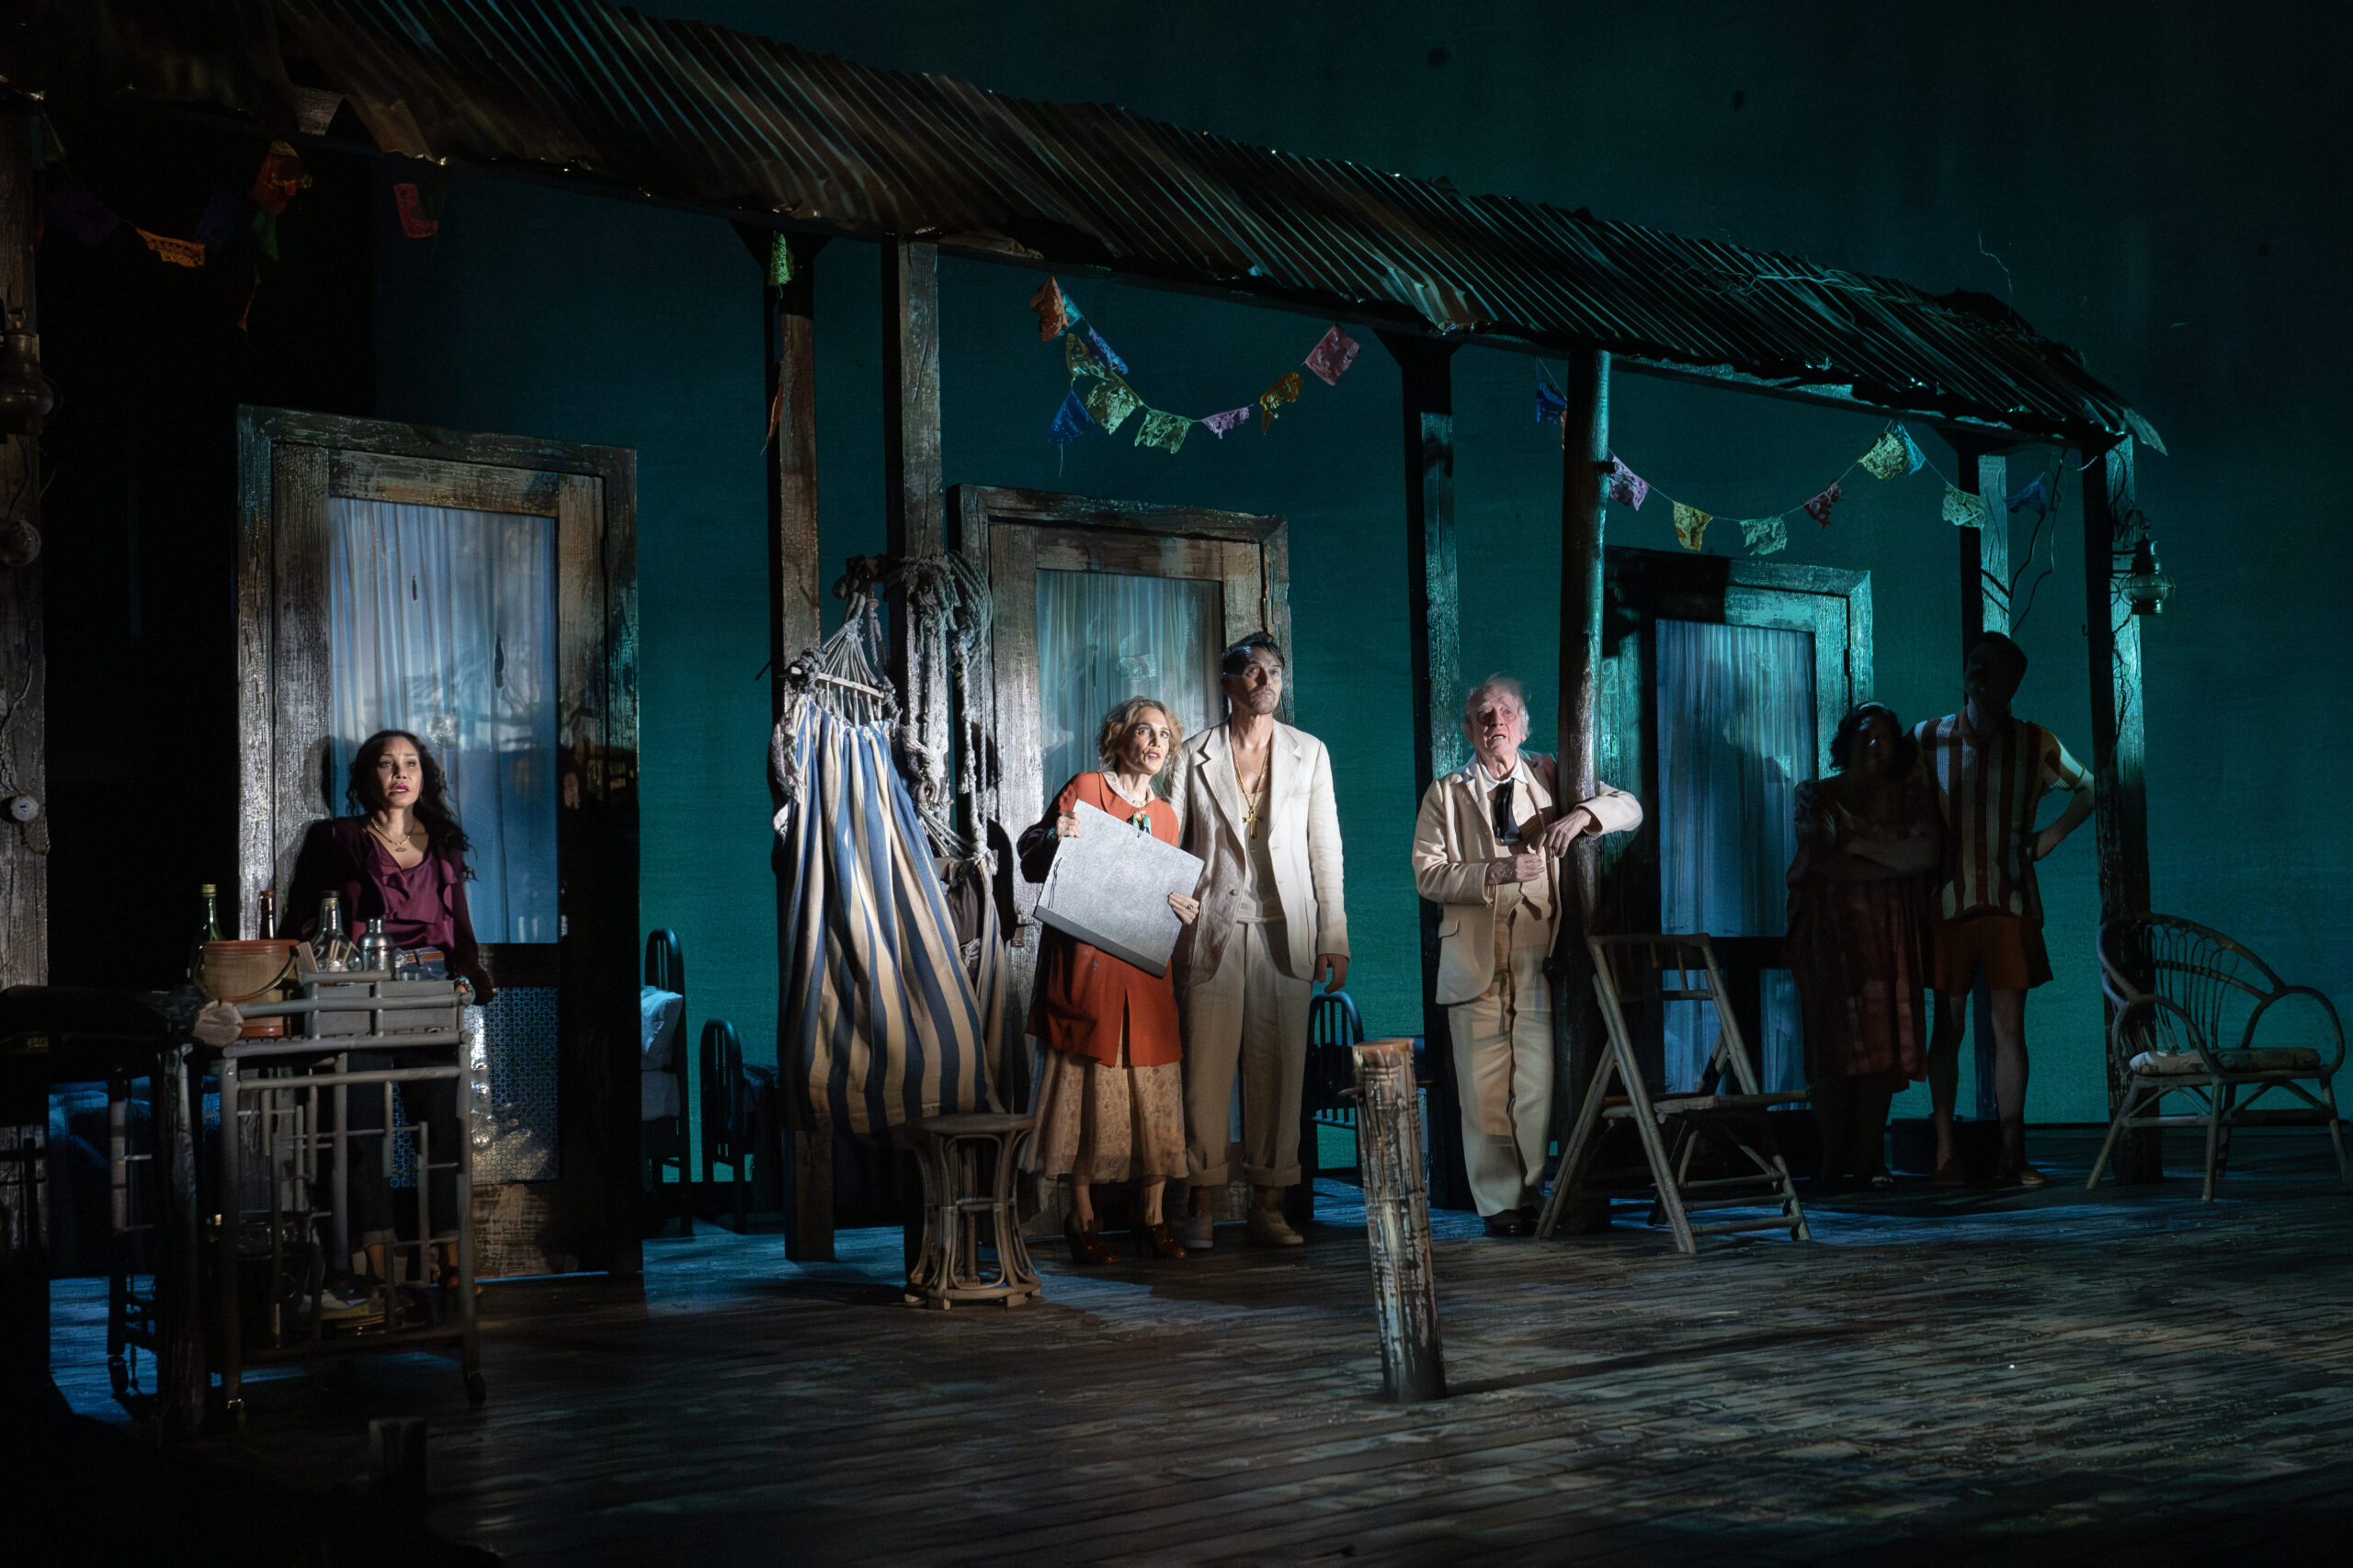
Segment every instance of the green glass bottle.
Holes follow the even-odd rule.
[[[203,921],[192,944],[187,977],[193,983],[199,979],[205,943],[224,940],[219,921],[217,884],[200,884],[199,892],[203,906]]]

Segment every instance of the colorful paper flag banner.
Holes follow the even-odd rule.
[[[2048,513],[2052,504],[2043,477],[2038,475],[2026,488],[2007,499],[2006,509],[2013,514],[2030,505],[2035,508],[2039,517]]]
[[[1679,502],[1672,503],[1674,525],[1678,542],[1687,551],[1702,551],[1705,532],[1712,517],[1709,513]]]
[[[1907,427],[1898,422],[1894,431],[1901,438],[1906,452],[1907,461],[1906,473],[1916,473],[1927,462],[1926,455],[1918,446]]]
[[[1535,416],[1539,423],[1564,421],[1568,406],[1566,397],[1540,377],[1535,390]]]
[[[1774,553],[1785,549],[1789,543],[1784,517],[1775,516],[1769,517],[1745,519],[1740,522],[1744,543],[1752,554],[1760,555]]]
[[[1298,372],[1292,371],[1279,379],[1257,398],[1256,404],[1262,413],[1262,430],[1269,429],[1281,405],[1297,400],[1302,388],[1302,381]]]
[[[273,142],[257,170],[247,199],[271,217],[280,215],[296,194],[313,185],[313,178],[291,144],[284,142]]]
[[[1063,335],[1074,318],[1057,278],[1050,277],[1028,302],[1038,317],[1040,342],[1050,341]]]
[[[438,234],[438,218],[428,216],[422,210],[423,201],[419,187],[413,183],[404,182],[394,185],[393,191],[399,219],[404,235],[413,240],[428,239]]]
[[[1340,376],[1349,368],[1359,351],[1359,345],[1335,324],[1309,354],[1305,361],[1306,367],[1328,386],[1336,386]]]
[[[1605,474],[1604,488],[1607,499],[1627,506],[1639,512],[1648,494],[1651,485],[1613,455]]]
[[[1086,433],[1093,422],[1074,386],[1070,390],[1054,415],[1049,433],[1049,442],[1058,447],[1065,446]]]
[[[1893,430],[1882,434],[1871,448],[1858,460],[1859,466],[1876,480],[1889,481],[1909,472],[1907,450],[1904,442]]]
[[[1123,376],[1128,373],[1129,366],[1110,347],[1094,327],[1088,325],[1085,330],[1085,341],[1097,358],[1112,370]]]
[[[1141,422],[1136,445],[1157,448],[1174,456],[1182,446],[1194,422],[1183,416],[1158,410],[1147,410]]]
[[[1949,482],[1945,484],[1941,512],[1944,519],[1957,527],[1983,528],[1987,520],[1987,510],[1981,497],[1960,489]]]
[[[1116,431],[1128,416],[1142,405],[1142,402],[1123,381],[1114,379],[1100,380],[1086,395],[1085,401],[1087,414],[1108,433]]]
[[[1802,505],[1802,509],[1823,528],[1828,528],[1832,509],[1843,497],[1843,486],[1841,482],[1835,482]]]
[[[1141,410],[1134,443],[1176,454],[1196,425],[1204,426],[1221,440],[1239,427],[1255,409],[1262,415],[1262,428],[1269,429],[1282,405],[1299,400],[1304,381],[1299,370],[1284,374],[1250,403],[1198,419],[1151,407],[1126,380],[1130,365],[1086,319],[1078,304],[1063,290],[1058,278],[1049,277],[1028,302],[1038,320],[1041,343],[1063,337],[1070,387],[1049,426],[1049,442],[1062,448],[1094,427],[1108,434]],[[1306,369],[1328,385],[1336,385],[1360,354],[1360,345],[1336,324],[1317,342],[1303,360]]]
[[[325,136],[343,100],[343,95],[329,89],[314,88],[300,85],[291,85],[290,89],[293,97],[298,127],[307,136]]]
[[[200,267],[205,264],[206,249],[201,244],[158,235],[142,229],[134,230],[149,249],[167,263],[191,268]]]

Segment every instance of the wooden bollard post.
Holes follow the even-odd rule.
[[[1446,1388],[1436,1300],[1427,1199],[1411,1040],[1388,1038],[1353,1047],[1355,1077],[1358,1097],[1358,1141],[1387,1399],[1401,1403],[1417,1403],[1445,1398]]]

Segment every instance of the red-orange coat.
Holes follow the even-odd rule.
[[[1053,1049],[1082,1055],[1107,1065],[1118,1065],[1122,1017],[1128,1028],[1128,1066],[1151,1066],[1180,1062],[1182,1054],[1177,1009],[1170,977],[1154,975],[1050,926],[1044,928],[1029,1030]],[[1133,818],[1139,809],[1119,796],[1100,771],[1079,774],[1062,791],[1044,826],[1082,800],[1124,821]],[[1171,803],[1154,797],[1146,807],[1154,836],[1173,846],[1178,842],[1178,819]],[[1043,865],[1037,865],[1030,880],[1042,880]],[[1032,862],[1025,861],[1025,873],[1032,872]]]

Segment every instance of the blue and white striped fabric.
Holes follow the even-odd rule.
[[[790,892],[779,909],[779,949],[784,983],[778,1040],[800,1124],[825,1123],[853,1133],[877,1132],[919,1118],[987,1108],[983,1024],[920,820],[892,761],[889,724],[852,724],[811,701],[788,721],[794,788],[773,819]]]

